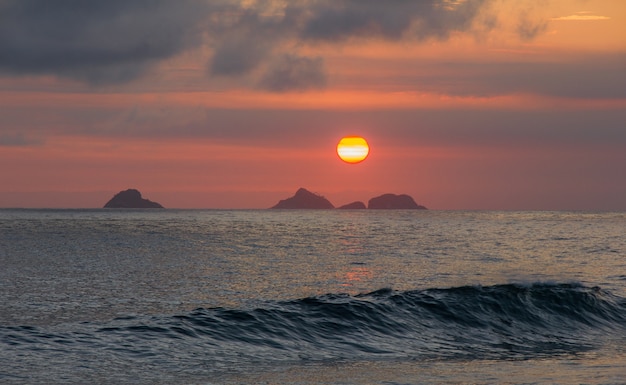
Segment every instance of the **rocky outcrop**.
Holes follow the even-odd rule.
[[[411,196],[404,194],[399,195],[393,194],[383,194],[383,195],[370,199],[368,203],[368,209],[426,209],[426,207],[419,205],[415,202]]]
[[[110,200],[104,205],[104,208],[165,208],[158,203],[142,198],[141,194],[138,190],[134,189],[127,189],[129,190],[122,191],[117,194]]]
[[[338,207],[338,209],[347,209],[351,210],[356,209],[365,209],[367,208],[365,204],[363,202],[359,201],[356,201],[351,203]]]
[[[332,203],[322,196],[311,192],[303,188],[297,190],[294,196],[280,201],[271,209],[333,209],[334,207]]]
[[[416,203],[411,196],[404,194],[399,195],[393,194],[384,194],[370,199],[367,206],[362,201],[357,201],[338,207],[338,209],[420,209],[425,210],[427,208]],[[334,207],[332,203],[322,196],[311,192],[303,188],[297,190],[294,196],[280,201],[270,209],[333,209]]]

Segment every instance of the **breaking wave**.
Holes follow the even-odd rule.
[[[32,356],[53,355],[72,355],[85,365],[98,365],[99,360],[171,366],[181,370],[213,370],[243,366],[273,365],[279,362],[312,362],[334,360],[400,359],[405,360],[497,359],[504,360],[533,358],[575,353],[592,350],[608,338],[624,338],[626,321],[626,300],[596,287],[586,287],[580,284],[554,284],[537,283],[528,285],[510,284],[485,287],[475,286],[407,291],[402,292],[386,289],[360,295],[330,294],[290,301],[270,302],[251,309],[200,308],[183,315],[118,318],[104,324],[84,323],[54,329],[25,326],[0,327],[0,343],[7,352],[18,350]]]

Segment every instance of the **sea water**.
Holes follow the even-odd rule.
[[[0,383],[7,384],[426,384],[544,384],[626,384],[626,213],[562,212],[508,212],[329,210],[31,210],[0,209]]]

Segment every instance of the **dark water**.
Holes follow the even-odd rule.
[[[404,384],[435,383],[626,383],[626,239],[626,215],[619,213],[381,212],[169,211],[150,212],[86,210],[0,210],[0,279],[0,383],[161,383]]]

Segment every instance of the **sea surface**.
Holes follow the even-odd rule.
[[[320,210],[69,210],[1,209],[0,214],[0,383],[7,384],[448,384],[626,384],[626,212],[545,212]]]

